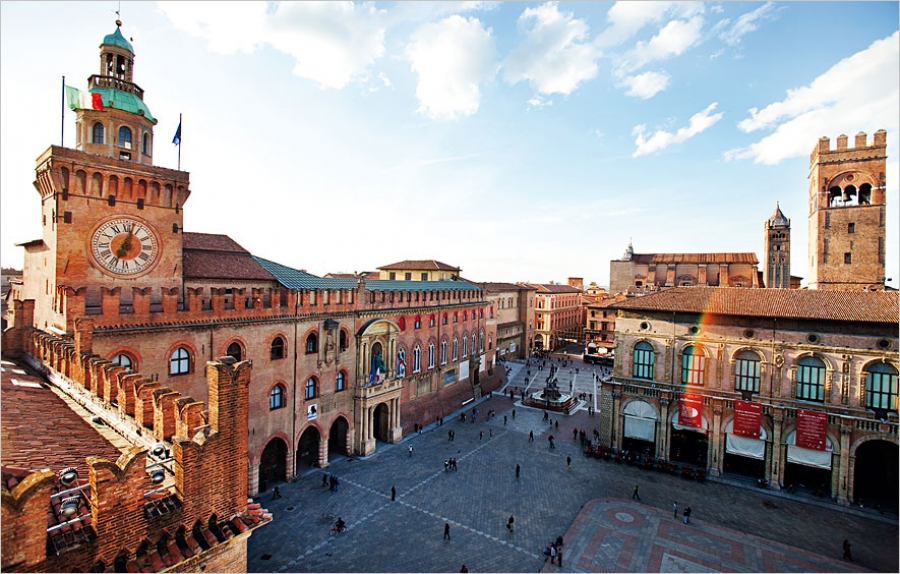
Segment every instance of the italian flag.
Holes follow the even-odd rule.
[[[66,92],[68,103],[70,109],[90,109],[103,110],[104,108],[101,93],[86,92],[70,86],[66,86]]]

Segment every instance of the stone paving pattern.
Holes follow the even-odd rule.
[[[471,572],[545,572],[558,570],[584,572],[688,572],[743,571],[789,572],[898,571],[898,518],[762,490],[714,482],[699,483],[583,456],[579,442],[572,439],[572,427],[592,432],[600,416],[589,417],[584,407],[570,416],[552,415],[559,429],[542,422],[543,411],[528,408],[498,393],[477,403],[481,419],[475,424],[448,417],[443,426],[433,425],[395,445],[379,443],[376,453],[366,458],[333,456],[329,469],[309,469],[296,482],[279,485],[283,497],[272,501],[270,492],[259,495],[276,520],[251,536],[248,549],[249,572],[458,572],[464,563]],[[572,368],[562,368],[559,387],[566,393],[574,377],[576,392],[594,392],[590,369],[576,359]],[[560,534],[565,538],[563,568],[548,563],[541,550]],[[690,526],[672,518],[672,501],[694,510]],[[510,386],[521,388],[528,384],[521,364],[510,363]],[[324,472],[334,473],[341,479],[338,493],[321,485]],[[841,541],[851,539],[855,562],[841,561]],[[330,537],[329,532],[338,515],[349,525],[345,533]],[[530,389],[542,388],[547,371],[531,371]],[[443,460],[456,456],[459,470],[444,472]],[[634,484],[640,484],[641,502],[630,500]],[[451,540],[443,540],[444,521],[449,522]],[[510,514],[516,518],[513,533],[505,527]],[[555,435],[557,448],[549,449],[547,435]],[[497,411],[493,420],[484,421],[488,409]],[[447,440],[450,428],[456,430],[456,441]],[[391,502],[391,485],[396,487],[397,501]],[[515,478],[515,463],[521,464],[521,477]],[[572,468],[566,468],[566,456],[572,456]],[[530,430],[535,432],[535,442],[527,441]],[[411,443],[415,448],[411,458],[406,449]]]

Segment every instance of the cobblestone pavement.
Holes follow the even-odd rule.
[[[399,446],[379,443],[377,452],[366,458],[332,456],[330,468],[309,470],[295,482],[279,485],[283,497],[274,501],[268,492],[258,498],[276,519],[250,536],[247,567],[250,572],[457,572],[464,563],[471,572],[533,572],[558,570],[586,572],[761,571],[899,571],[897,516],[881,516],[756,489],[708,481],[704,484],[586,457],[572,435],[573,427],[591,432],[599,420],[582,408],[570,416],[552,415],[553,428],[542,420],[543,411],[528,408],[498,392],[477,404],[481,419],[475,424],[448,417],[443,426],[430,426],[420,435],[407,436]],[[547,563],[541,550],[560,534],[566,538],[563,568]],[[690,526],[671,517],[672,500],[694,509]],[[575,392],[588,392],[594,381],[578,359]],[[525,387],[525,369],[510,363],[510,386]],[[324,471],[340,477],[340,490],[334,494],[321,484]],[[841,541],[851,539],[855,563],[841,561]],[[329,530],[338,516],[349,525],[345,533],[330,537]],[[545,377],[532,369],[532,391],[543,386]],[[559,378],[564,393],[573,373],[564,367]],[[458,471],[444,472],[444,459],[458,459]],[[640,502],[630,500],[634,485],[640,485]],[[444,522],[450,523],[450,540],[443,539]],[[505,527],[510,516],[516,517],[512,533]],[[550,450],[547,436],[556,436],[556,449]],[[484,421],[488,409],[497,411],[493,420]],[[448,441],[449,429],[456,430],[456,441]],[[391,486],[396,487],[397,499],[391,502]],[[415,446],[412,458],[407,454],[407,444]],[[521,477],[514,476],[517,462],[521,467]],[[528,431],[534,431],[534,442],[528,442]]]

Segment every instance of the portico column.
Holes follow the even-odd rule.
[[[718,405],[713,407],[713,436],[712,445],[713,457],[712,464],[709,468],[711,476],[718,476],[721,474],[723,453],[721,434],[722,407]]]
[[[783,415],[780,411],[776,411],[773,415],[772,458],[773,463],[772,478],[770,485],[774,488],[781,489],[783,483],[784,471],[784,465],[782,453],[784,449],[782,442],[782,437]]]
[[[661,411],[660,416],[660,420],[658,421],[657,438],[657,449],[656,456],[665,460],[668,460],[668,432],[669,408],[672,401],[665,399],[660,399],[660,406]]]
[[[329,466],[328,455],[328,437],[321,437],[319,441],[319,445],[318,462],[320,468],[326,468]]]
[[[252,464],[252,462],[249,466],[248,479],[248,495],[252,497],[258,495],[259,479],[259,464]]]
[[[840,426],[840,443],[839,472],[840,476],[837,487],[837,503],[843,506],[850,506],[849,494],[851,485],[850,468],[850,439],[852,428],[849,424]]]

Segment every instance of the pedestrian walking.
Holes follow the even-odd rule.
[[[691,507],[689,506],[683,510],[683,520],[684,524],[689,524],[691,512]]]
[[[504,415],[504,425],[508,424],[507,423],[507,415]]]
[[[489,431],[489,439],[492,439],[492,434],[493,436],[492,429],[493,428],[490,428]]]
[[[519,478],[520,474],[520,466],[517,462],[515,469],[515,474],[516,478]]]
[[[329,486],[329,475],[328,473],[324,473],[323,475],[322,482],[322,486]]]
[[[553,424],[555,424],[555,428],[558,430],[559,427],[558,420]]]
[[[576,440],[578,435],[578,431],[577,428],[573,428],[573,440]]]
[[[332,491],[333,493],[337,493],[339,488],[339,480],[337,476],[332,474],[331,478],[332,484]]]
[[[460,572],[461,573],[468,573],[469,571],[465,565],[464,563],[461,567]]]
[[[567,464],[567,469],[571,467],[571,456],[567,456],[566,460]]]
[[[449,540],[450,538],[450,526],[448,522],[446,522],[445,521],[443,538]]]
[[[448,433],[448,441],[452,441],[453,440],[452,435],[453,431],[451,430],[449,430]]]
[[[412,445],[409,445],[408,447],[408,451],[409,457],[412,457],[414,449]]]
[[[563,552],[562,548],[560,545],[557,549],[557,563],[558,567],[562,568]]]
[[[640,499],[639,490],[639,485],[635,485],[633,489],[633,490],[632,500],[637,499],[638,501],[642,500]]]
[[[550,549],[550,560],[551,564],[555,564],[556,558],[558,554],[557,549],[555,544],[551,544]]]
[[[512,409],[512,418],[515,419],[516,417],[516,409]]]
[[[273,494],[272,499],[282,498],[279,488],[276,484],[273,489]]]
[[[483,438],[483,430],[480,430],[479,433],[479,440],[481,441]]]
[[[513,532],[514,528],[514,516],[510,515],[506,526],[509,531],[509,532]]]
[[[391,490],[391,501],[395,501],[396,499],[396,490],[395,486],[392,485]]]
[[[673,518],[677,519],[678,513],[678,506],[677,501],[673,501]]]
[[[843,554],[843,559],[850,561],[852,561],[852,556],[851,545],[848,539],[844,539],[842,544]]]
[[[534,435],[533,430],[529,432],[529,442],[533,442],[534,440]]]

